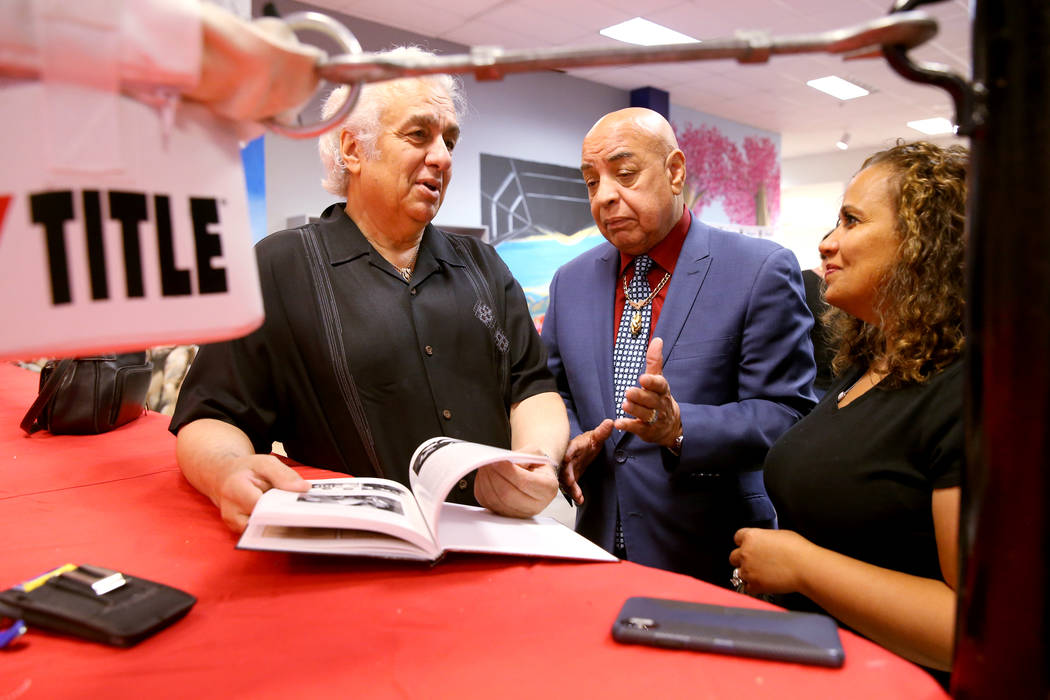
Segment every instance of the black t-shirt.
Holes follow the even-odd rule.
[[[320,301],[299,228],[275,233],[256,245],[266,319],[259,329],[243,338],[202,347],[187,376],[170,428],[174,432],[195,419],[214,418],[236,425],[249,436],[257,453],[269,453],[272,441],[281,441],[290,457],[305,464],[363,476],[375,475],[345,399],[346,371],[333,367],[331,345],[325,334],[325,314],[338,313],[349,372],[372,433],[382,475],[408,485],[408,465],[412,452],[426,438],[444,435],[505,447],[510,445],[509,405],[539,393],[556,390],[546,365],[546,352],[531,319],[523,292],[493,248],[471,237],[449,234],[427,225],[410,284],[372,248],[339,204],[326,209],[315,229],[337,307],[329,310]],[[472,500],[464,486],[461,500]]]
[[[963,364],[960,359],[925,383],[885,391],[875,387],[841,409],[837,405],[837,393],[852,384],[864,371],[849,372],[828,393],[812,412],[785,433],[772,447],[765,461],[765,487],[778,512],[780,527],[796,531],[819,546],[875,565],[923,577],[941,579],[931,508],[932,490],[960,486],[964,455],[963,400]]]

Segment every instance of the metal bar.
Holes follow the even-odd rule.
[[[599,47],[555,48],[507,51],[497,47],[476,47],[468,54],[427,57],[379,57],[367,53],[339,55],[328,59],[319,67],[320,77],[333,82],[351,84],[441,73],[474,73],[479,80],[500,79],[508,74],[562,68],[573,68],[724,59],[735,59],[741,62],[765,62],[773,54],[829,53],[853,56],[865,53],[876,55],[883,45],[896,45],[911,49],[925,42],[936,34],[937,22],[926,13],[916,11],[898,13],[846,28],[816,33],[778,37],[762,32],[740,32],[733,38],[718,38],[695,43],[641,47]]]
[[[885,57],[890,66],[901,76],[914,82],[933,85],[944,89],[952,98],[955,110],[954,122],[957,127],[957,133],[962,136],[972,136],[984,123],[985,118],[983,85],[974,84],[950,70],[946,65],[922,62],[916,62],[909,58],[903,48],[898,46],[885,46],[884,51]]]
[[[913,61],[907,54],[908,47],[897,45],[885,45],[883,50],[886,60],[897,73],[911,81],[937,86],[948,92],[953,101],[955,109],[955,124],[959,135],[972,136],[983,126],[986,114],[984,100],[986,93],[983,85],[975,84],[953,72],[949,67],[939,64]],[[946,0],[896,0],[891,12],[903,14],[921,5],[940,3]]]
[[[498,47],[474,47],[469,54],[442,56],[381,56],[363,52],[354,35],[344,26],[322,13],[304,12],[291,15],[284,19],[292,30],[312,30],[326,34],[338,43],[343,53],[319,62],[318,75],[325,80],[352,86],[348,99],[330,118],[316,124],[289,126],[270,120],[264,122],[273,132],[295,138],[314,137],[341,123],[350,112],[364,83],[435,74],[473,73],[478,80],[498,80],[509,74],[555,69],[728,59],[746,63],[766,62],[775,54],[831,53],[850,58],[878,56],[886,46],[900,52],[921,45],[937,33],[937,22],[920,11],[903,11],[850,27],[809,34],[775,37],[760,31],[741,31],[731,38],[717,38],[695,43],[642,47],[604,47],[554,48],[506,51]],[[0,74],[31,80],[40,76],[31,67],[7,65],[0,57]],[[150,88],[146,86],[125,85],[125,88]]]
[[[937,32],[937,22],[925,13],[915,11],[897,13],[846,28],[793,36],[773,37],[763,31],[737,32],[735,37],[706,40],[696,43],[641,47],[580,47],[505,51],[498,47],[474,47],[469,54],[442,56],[380,56],[349,48],[344,53],[324,60],[318,67],[319,76],[330,82],[352,85],[352,95],[330,118],[317,123],[291,127],[269,119],[265,125],[275,133],[292,138],[312,138],[343,122],[364,83],[436,74],[473,73],[478,80],[498,80],[508,74],[556,69],[724,59],[734,59],[743,63],[767,62],[773,54],[831,53],[853,58],[877,56],[885,46],[913,48],[932,38]],[[290,27],[322,30],[320,25],[331,23],[339,26],[324,31],[330,35],[349,35],[355,45],[357,40],[346,29],[327,16],[316,13],[299,13],[285,18]]]

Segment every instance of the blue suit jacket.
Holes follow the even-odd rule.
[[[685,439],[680,459],[630,433],[615,432],[579,481],[586,501],[577,513],[577,530],[611,552],[618,504],[630,561],[688,574],[725,586],[729,575],[728,556],[736,529],[746,525],[774,526],[776,514],[763,488],[761,467],[769,446],[813,406],[814,362],[809,334],[813,321],[806,305],[800,267],[791,252],[774,243],[712,228],[694,218],[672,276],[653,336],[663,338],[664,374],[680,407]],[[549,364],[568,409],[572,437],[614,416],[612,367],[615,287],[618,281],[619,253],[610,243],[603,243],[559,268],[552,281],[542,335],[549,349]]]

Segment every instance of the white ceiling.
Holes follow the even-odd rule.
[[[882,58],[845,61],[828,53],[795,56],[772,56],[768,64],[742,64],[725,60],[570,70],[572,75],[627,90],[648,86],[668,91],[672,103],[782,134],[782,157],[835,151],[834,142],[846,131],[853,149],[875,150],[900,137],[911,140],[923,136],[905,125],[907,121],[938,116],[953,118],[951,99],[940,89],[909,82],[897,75]],[[598,34],[598,29],[639,16],[700,39],[731,37],[736,30],[761,30],[779,36],[838,29],[885,16],[892,0],[570,0],[312,0],[312,4],[401,29],[469,46],[485,45],[513,49],[556,47],[626,46]],[[966,77],[970,75],[970,15],[965,0],[951,0],[918,8],[936,18],[940,29],[933,39],[910,53],[913,58],[945,64]],[[806,80],[836,74],[861,84],[873,92],[868,96],[844,102],[806,86]]]

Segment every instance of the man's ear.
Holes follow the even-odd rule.
[[[339,145],[342,159],[346,166],[348,172],[355,174],[359,172],[362,158],[361,145],[355,134],[345,129],[340,132],[340,138]]]
[[[666,166],[670,181],[671,188],[674,195],[679,195],[683,190],[686,177],[686,167],[685,156],[681,150],[676,149],[668,155],[666,162]]]

